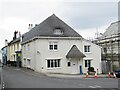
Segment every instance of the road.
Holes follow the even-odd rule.
[[[46,76],[43,74],[37,73],[33,71],[29,70],[16,68],[12,67],[3,67],[3,76],[5,88],[118,88],[118,79],[108,78],[101,78],[97,79],[91,78],[54,78]]]

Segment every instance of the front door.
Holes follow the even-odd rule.
[[[31,68],[31,63],[30,59],[27,59],[27,67],[30,68]]]
[[[78,74],[78,60],[76,59],[72,59],[71,62],[71,74]]]

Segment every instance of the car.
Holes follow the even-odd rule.
[[[118,70],[115,70],[115,74],[117,78],[120,78],[120,69],[116,69]]]

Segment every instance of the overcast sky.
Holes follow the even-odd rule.
[[[28,25],[29,23],[38,24],[40,23],[48,17],[52,15],[53,13],[65,22],[75,30],[81,35],[85,38],[92,37],[94,38],[95,34],[97,31],[101,33],[103,33],[111,23],[116,22],[118,19],[118,0],[89,0],[89,3],[88,0],[45,0],[0,0],[0,48],[3,48],[5,39],[8,39],[8,41],[11,41],[13,37],[13,34],[15,30],[19,31],[23,34],[28,31]]]

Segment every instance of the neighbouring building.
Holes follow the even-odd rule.
[[[29,32],[25,33],[22,37],[22,44],[21,42],[22,48],[22,66],[28,68],[32,69],[38,72],[47,73],[62,73],[73,74],[86,73],[88,69],[88,67],[94,67],[95,71],[97,70],[99,74],[100,72],[101,74],[101,47],[86,40],[73,29],[65,23],[55,15],[53,13],[53,15],[49,17],[38,25],[37,25],[30,30]]]
[[[0,58],[2,61],[2,50],[0,50]]]
[[[120,28],[119,30],[118,25],[120,22],[118,21],[119,22],[115,22],[111,24],[99,39],[94,42],[96,43],[102,47],[102,72],[105,73],[112,72],[119,68],[120,68]]]
[[[8,64],[7,63],[7,48],[8,42],[9,41],[5,40],[5,45],[1,50],[2,57],[1,61],[3,64],[4,65]]]
[[[12,64],[10,65],[15,66],[21,67],[21,36],[17,37],[17,33],[19,32],[15,31],[14,34],[13,40],[12,41],[8,43],[7,50],[7,60],[8,64]]]

